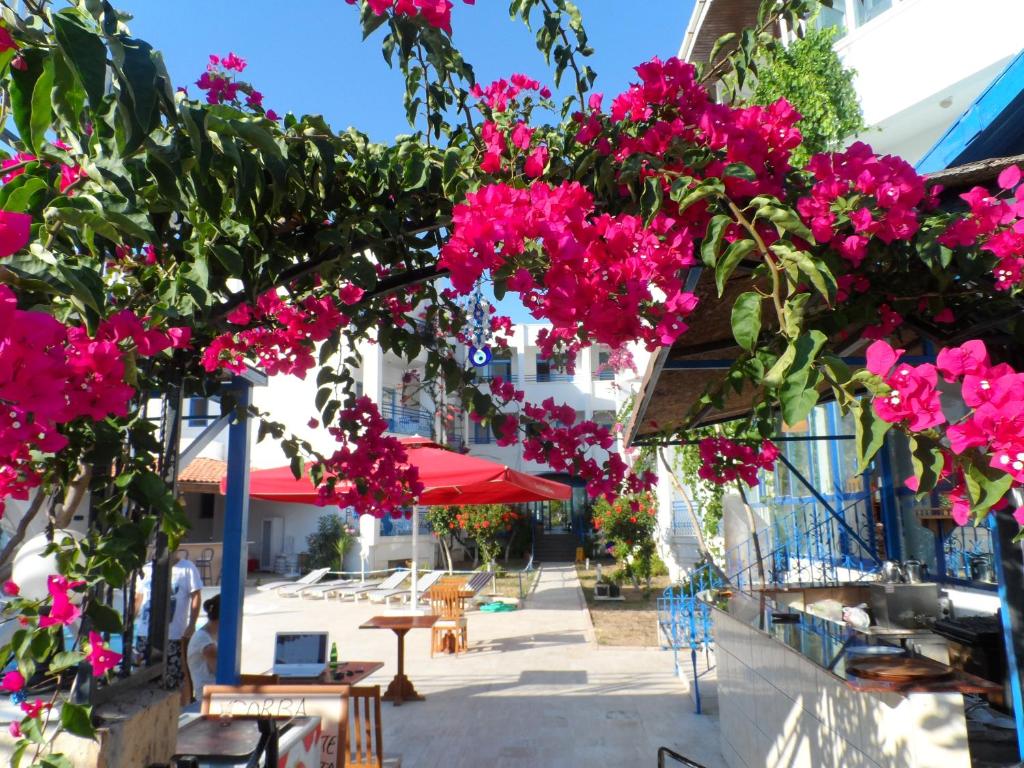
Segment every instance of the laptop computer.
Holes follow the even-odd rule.
[[[282,633],[278,632],[275,639],[273,674],[282,677],[315,677],[320,675],[326,668],[328,633],[324,632]]]

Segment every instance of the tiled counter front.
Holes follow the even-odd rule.
[[[720,726],[723,755],[731,768],[970,768],[963,700],[961,694],[877,694],[852,691],[835,675],[757,629],[715,609],[714,614]]]

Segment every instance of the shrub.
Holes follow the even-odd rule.
[[[357,535],[355,528],[344,522],[337,513],[328,513],[320,516],[317,526],[317,531],[307,537],[308,564],[311,569],[328,567],[337,570],[342,570],[344,555],[354,542]]]

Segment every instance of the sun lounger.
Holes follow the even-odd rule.
[[[309,572],[304,576],[296,580],[288,580],[271,582],[257,587],[258,591],[264,592],[273,591],[286,586],[302,585],[308,586],[320,581],[329,571],[329,568],[320,568]]]
[[[394,588],[390,589],[377,589],[366,593],[366,597],[372,602],[383,602],[388,605],[394,597],[400,599],[410,593],[410,589],[406,588]],[[445,571],[430,571],[420,576],[417,582],[417,590],[418,595],[422,596],[444,575]]]
[[[467,582],[465,586],[465,591],[472,591],[476,595],[493,580],[495,574],[491,571],[480,571],[475,573]]]
[[[331,591],[329,594],[334,596],[341,600],[351,596],[357,602],[362,595],[378,589],[385,589],[389,590],[394,589],[404,582],[409,575],[409,571],[401,570],[403,571],[397,571],[381,582],[370,582],[347,587],[343,586]]]
[[[326,588],[350,585],[354,583],[352,579],[329,579],[331,580],[320,581],[312,585],[298,584],[282,587],[277,590],[277,595],[285,597],[305,597],[308,590],[322,590]]]

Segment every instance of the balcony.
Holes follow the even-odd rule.
[[[692,519],[686,502],[681,500],[674,500],[671,505],[672,517],[671,531],[673,535],[680,536],[688,536],[695,537],[696,533]]]
[[[388,431],[396,434],[430,436],[432,432],[433,415],[423,409],[401,406],[386,403],[381,405],[381,415],[388,423]]]
[[[540,383],[563,382],[570,382],[574,380],[574,375],[561,372],[543,372],[534,374],[526,374],[523,380],[527,383]]]

